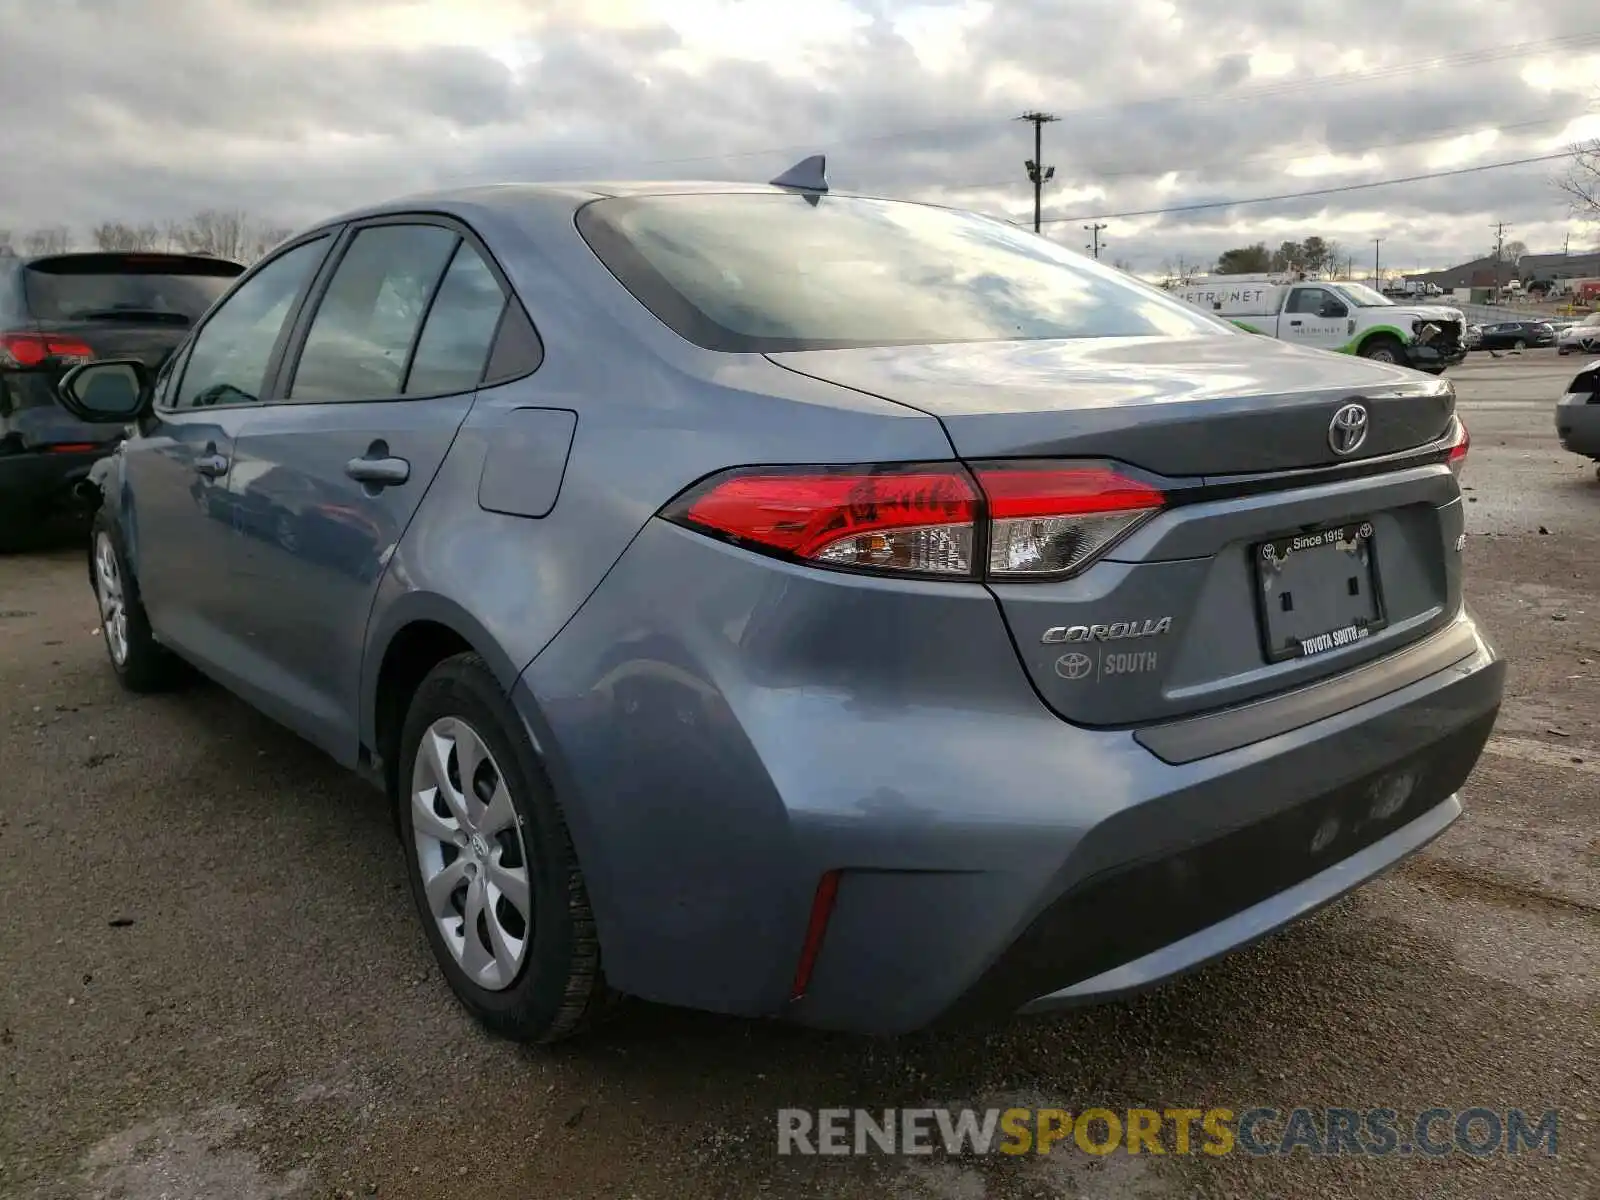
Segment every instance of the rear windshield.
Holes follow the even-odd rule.
[[[23,275],[29,314],[39,321],[67,321],[85,319],[152,320],[175,324],[193,324],[244,270],[232,262],[157,255],[79,255],[39,260],[29,264]]]
[[[988,217],[916,204],[860,198],[753,193],[655,196],[598,200],[579,211],[579,230],[612,273],[669,328],[696,344],[723,351],[768,352],[884,345],[1154,335],[1224,335],[1238,331],[1142,283],[1027,231]]]

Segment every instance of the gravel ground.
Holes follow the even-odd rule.
[[[1305,923],[1193,976],[1129,1002],[972,1032],[874,1042],[636,1005],[593,1041],[535,1052],[481,1035],[448,996],[414,920],[388,818],[378,796],[211,685],[137,702],[121,694],[105,664],[81,553],[71,548],[0,560],[0,971],[0,1196],[256,1200],[335,1196],[815,1196],[958,1200],[987,1196],[1600,1197],[1600,835],[1600,482],[1554,443],[1551,405],[1576,362],[1537,352],[1495,360],[1481,355],[1453,373],[1475,441],[1468,468],[1470,597],[1511,663],[1509,704],[1465,795],[1468,815],[1418,858]],[[1559,1155],[1445,1159],[1056,1154],[999,1160],[777,1157],[774,1112],[782,1107],[945,1105],[1225,1108],[1319,1106],[1561,1110]]]

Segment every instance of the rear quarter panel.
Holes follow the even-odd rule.
[[[466,206],[454,211],[484,238],[512,282],[545,346],[540,369],[519,381],[481,390],[421,508],[392,556],[376,597],[364,659],[363,741],[373,745],[376,686],[384,650],[399,629],[416,620],[442,621],[473,642],[507,688],[582,605],[652,515],[689,484],[715,471],[735,465],[794,462],[896,461],[952,458],[952,448],[936,420],[909,408],[785,371],[758,355],[724,355],[701,350],[673,335],[619,285],[578,236],[570,202],[509,213]],[[543,428],[571,438],[554,503],[541,517],[489,510],[505,492],[507,432]],[[530,469],[546,472],[561,455],[546,448],[528,458]],[[528,409],[572,413],[576,420],[542,420]]]

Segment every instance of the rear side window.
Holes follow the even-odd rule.
[[[737,352],[771,352],[856,346],[1149,335],[1233,335],[1237,331],[1169,296],[1058,244],[998,220],[930,206],[852,197],[811,197],[782,193],[722,193],[613,198],[590,203],[578,213],[579,230],[613,275],[670,329],[706,348]]]
[[[408,396],[443,395],[475,389],[481,379],[506,303],[505,296],[491,270],[472,246],[463,240],[457,248],[423,325],[403,391]]]
[[[186,408],[258,403],[268,367],[293,305],[327,251],[327,237],[300,244],[265,265],[228,297],[196,335],[174,407]]]
[[[287,398],[301,402],[355,401],[394,398],[401,394],[408,357],[434,292],[460,238],[453,232],[435,225],[393,225],[373,226],[359,231],[336,269],[309,328]]]
[[[231,262],[182,256],[85,254],[35,260],[23,270],[23,287],[28,315],[42,322],[67,322],[81,320],[126,320],[190,325],[199,319],[245,269]]]

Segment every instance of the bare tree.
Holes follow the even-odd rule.
[[[233,260],[244,258],[249,238],[249,220],[244,211],[209,209],[195,214],[179,230],[177,235],[182,248],[191,253],[208,255]]]
[[[1565,175],[1557,181],[1557,186],[1567,195],[1573,214],[1583,221],[1600,222],[1600,138],[1586,144],[1573,146],[1571,160]]]
[[[1501,256],[1503,261],[1514,264],[1518,263],[1522,257],[1528,253],[1528,249],[1525,243],[1519,240],[1504,243],[1501,249]]]
[[[63,253],[71,249],[73,239],[71,231],[65,226],[57,225],[36,229],[26,234],[23,243],[25,250],[30,254],[42,255]]]
[[[261,257],[291,235],[291,231],[275,224],[256,220],[243,211],[210,209],[199,212],[184,222],[169,223],[166,231],[168,239],[178,247],[191,253],[202,254],[248,263]]]
[[[1123,272],[1133,274],[1133,267],[1130,260],[1124,257],[1119,257],[1114,259],[1112,264],[1114,268]]]
[[[272,224],[260,224],[255,226],[251,236],[247,254],[247,261],[252,262],[262,257],[293,235],[293,230]]]
[[[153,222],[135,226],[120,222],[104,222],[91,232],[96,245],[101,251],[126,252],[154,251],[161,243],[161,230]]]

